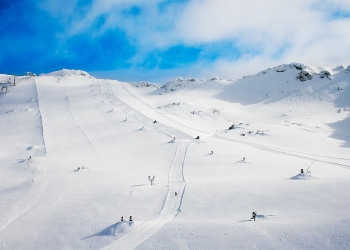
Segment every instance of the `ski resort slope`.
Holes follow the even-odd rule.
[[[326,68],[290,64],[279,66],[239,80],[231,81],[214,78],[202,81],[191,79],[177,79],[160,88],[151,84],[127,83],[111,80],[95,79],[85,72],[77,70],[63,70],[40,76],[19,78],[17,86],[10,86],[8,93],[0,95],[1,148],[0,188],[0,249],[286,249],[348,249],[350,245],[350,193],[350,110],[350,74],[346,67]],[[314,78],[302,82],[295,78],[303,70],[310,72]],[[331,73],[330,78],[320,78],[323,69]],[[155,185],[151,185],[147,177],[155,175]],[[127,220],[132,215],[133,221],[120,222],[121,215]],[[256,221],[250,220],[253,210],[257,213]],[[10,76],[0,75],[6,82]]]
[[[164,205],[160,213],[157,218],[142,225],[137,228],[133,231],[126,235],[109,245],[103,248],[104,250],[111,249],[134,249],[141,244],[150,238],[159,231],[162,227],[173,219],[180,211],[180,207],[184,193],[185,189],[185,184],[183,174],[183,169],[184,161],[186,154],[188,143],[181,142],[178,147],[174,160],[169,173],[169,191],[166,198]]]

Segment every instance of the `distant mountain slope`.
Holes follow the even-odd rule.
[[[163,85],[157,90],[151,93],[154,94],[165,94],[170,93],[176,91],[187,91],[197,89],[195,90],[212,91],[217,91],[217,92],[221,90],[232,82],[231,80],[225,80],[218,77],[214,77],[206,80],[202,79],[200,80],[193,78],[183,79],[182,77],[175,79],[174,79]]]
[[[248,105],[262,102],[265,103],[273,103],[288,98],[308,99],[324,101],[334,101],[337,107],[341,107],[350,105],[349,85],[350,83],[350,68],[344,68],[342,65],[334,68],[309,67],[299,63],[293,63],[282,65],[262,71],[254,75],[248,76],[238,80],[226,88],[215,97],[217,98],[226,101]]]

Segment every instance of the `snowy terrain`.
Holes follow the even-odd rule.
[[[0,98],[0,199],[0,249],[252,249],[350,249],[350,67],[339,66],[334,68],[310,67],[297,63],[277,66],[239,80],[226,80],[215,77],[208,79],[175,79],[160,87],[148,82],[127,83],[114,80],[97,79],[80,70],[63,70],[35,77],[16,77],[16,86],[12,86],[13,76],[0,75],[2,91]],[[151,185],[147,177],[155,175],[155,185]],[[254,210],[257,214],[256,221],[250,219]],[[121,215],[127,221],[121,222]],[[134,222],[128,221],[130,215]]]

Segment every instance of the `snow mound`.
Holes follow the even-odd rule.
[[[61,69],[63,70],[56,71],[46,74],[40,74],[43,76],[54,76],[58,77],[67,76],[72,76],[76,75],[80,76],[84,76],[92,78],[87,72],[81,70],[77,70]]]
[[[143,224],[139,222],[138,223],[125,221],[126,222],[118,222],[112,225],[93,235],[91,235],[83,239],[87,239],[96,236],[115,236],[119,234],[125,234],[129,233],[141,225]]]
[[[134,230],[135,228],[135,222],[119,222],[115,224],[108,227],[95,235],[99,236],[114,236],[121,233],[128,233]]]
[[[299,174],[288,179],[293,180],[307,180],[318,179],[318,178],[313,176],[309,173],[299,173]]]
[[[118,233],[127,233],[131,232],[134,228],[135,227],[135,223],[133,222],[120,222],[116,223],[115,227],[110,228],[109,233],[109,235],[116,235]]]

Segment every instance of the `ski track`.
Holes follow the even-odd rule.
[[[228,138],[218,135],[213,135],[213,137],[218,139],[223,140],[229,141],[249,146],[262,150],[269,152],[287,155],[290,156],[295,157],[321,162],[338,166],[345,168],[350,169],[350,165],[347,165],[335,162],[317,159],[293,153],[285,152],[290,150],[286,150],[259,144],[250,142],[247,142],[239,140]],[[320,157],[324,157],[336,159],[342,159],[340,158],[326,156],[322,156],[314,155]],[[294,151],[289,151],[292,152]]]
[[[131,92],[127,87],[125,84],[126,83],[121,82],[123,89],[129,94],[142,103],[146,106],[147,106],[152,109],[154,108],[152,107],[138,97],[131,93]],[[190,129],[193,130],[206,134],[209,134],[204,131],[189,127],[172,119],[164,114],[165,113],[162,113],[156,112],[160,114],[167,119],[182,126]]]
[[[174,136],[178,139],[190,140],[190,141],[198,143],[200,142],[191,136],[181,131],[167,126],[159,122],[155,123],[152,122],[155,121],[151,119],[122,101],[114,95],[110,84],[107,80],[99,80],[102,95],[104,96],[127,113],[129,116],[143,124],[143,125],[152,127],[165,134],[170,137],[174,137]]]
[[[48,182],[46,181],[35,181],[33,180],[25,195],[21,198],[17,200],[15,206],[11,208],[11,212],[14,214],[11,214],[9,218],[7,218],[6,222],[4,218],[1,222],[1,226],[0,230],[4,229],[13,221],[24,214],[36,204],[39,200],[42,195],[45,191],[47,187]]]
[[[189,142],[180,142],[176,151],[174,159],[171,167],[169,173],[169,188],[167,196],[163,207],[161,211],[157,217],[153,220],[145,223],[128,234],[120,238],[109,245],[100,250],[119,249],[125,250],[130,249],[134,249],[157,233],[161,228],[177,216],[180,211],[180,209],[186,185],[183,173],[183,168],[187,150]],[[178,194],[176,197],[174,194],[176,191]]]
[[[183,132],[160,123],[153,124],[153,120],[143,114],[122,101],[114,95],[110,83],[106,80],[98,82],[100,83],[101,94],[128,114],[134,119],[145,125],[157,130],[169,136],[173,137],[175,136],[179,139],[184,139],[180,141],[172,164],[168,176],[169,187],[167,195],[161,211],[155,219],[145,223],[133,231],[101,249],[105,250],[110,249],[133,249],[135,248],[150,238],[155,234],[165,225],[174,218],[175,218],[180,211],[180,209],[184,195],[186,185],[184,180],[183,169],[188,146],[190,141],[198,143],[193,137]],[[177,192],[178,196],[175,196],[175,192]]]
[[[69,86],[66,92],[66,96],[68,96],[68,99],[67,97],[69,107],[70,113],[74,122],[79,129],[82,133],[88,142],[94,152],[98,155],[98,154],[92,144],[88,137],[79,125],[76,120],[73,113],[71,104],[70,99],[68,94],[69,92]]]

